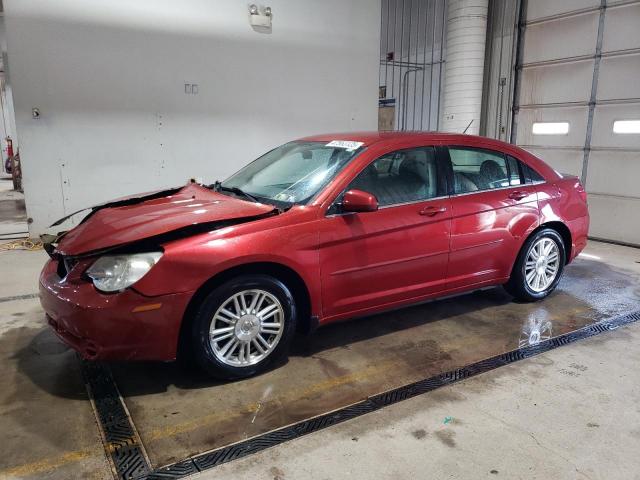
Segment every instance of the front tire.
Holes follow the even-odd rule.
[[[507,291],[519,300],[530,302],[540,300],[549,295],[556,287],[559,282],[564,270],[566,255],[563,239],[555,229],[543,228],[530,236],[524,244],[516,260],[509,281],[504,286]]]
[[[223,379],[233,379],[249,377],[264,371],[275,361],[286,354],[295,330],[297,313],[294,297],[285,284],[269,275],[241,275],[214,289],[203,301],[194,318],[192,336],[195,358],[200,367],[212,376]]]

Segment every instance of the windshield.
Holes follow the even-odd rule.
[[[360,142],[305,142],[298,141],[285,144],[271,151],[254,161],[222,183],[222,189],[238,188],[255,197],[289,205],[294,204],[306,203],[328,183],[362,148]]]

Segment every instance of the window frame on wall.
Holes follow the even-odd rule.
[[[618,135],[640,135],[640,119],[630,118],[626,119],[618,119],[613,121],[612,126],[612,130],[613,134]]]
[[[539,136],[568,136],[570,132],[571,128],[570,122],[565,120],[551,121],[537,121],[532,123],[531,130],[532,135]],[[564,128],[560,129],[561,125]],[[565,131],[564,126],[567,126]]]

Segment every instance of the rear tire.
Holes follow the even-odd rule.
[[[518,255],[509,280],[504,286],[505,290],[519,300],[529,302],[540,300],[549,295],[556,287],[560,280],[563,273],[566,259],[566,254],[563,240],[557,231],[550,228],[543,228],[532,235],[527,239]]]
[[[284,283],[270,276],[257,274],[239,276],[214,289],[203,301],[195,315],[192,327],[192,339],[194,357],[198,365],[209,374],[217,378],[226,379],[244,378],[263,372],[278,359],[286,355],[296,328],[297,313],[295,301],[291,292]]]

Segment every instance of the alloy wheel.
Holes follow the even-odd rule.
[[[283,334],[285,317],[283,308],[278,298],[266,290],[253,289],[237,292],[222,303],[215,313],[212,320],[209,333],[212,350],[218,360],[227,365],[237,367],[253,365],[260,362],[273,352]]]
[[[535,292],[541,292],[547,289],[553,282],[556,278],[560,269],[560,253],[559,248],[555,241],[547,237],[542,237],[533,244],[529,250],[525,264],[525,279],[529,288]]]

